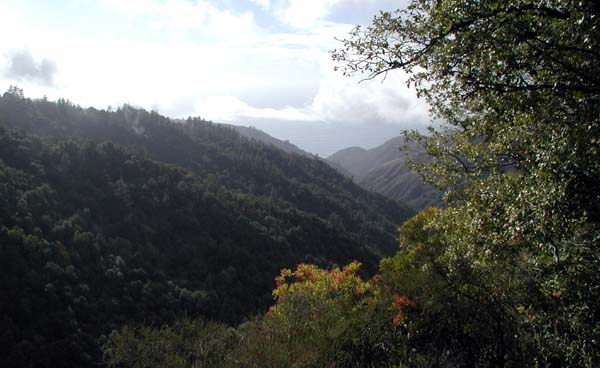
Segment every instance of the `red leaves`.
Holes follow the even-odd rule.
[[[312,320],[318,320],[322,314],[337,310],[342,304],[349,314],[356,308],[366,304],[371,300],[374,292],[374,285],[369,281],[363,281],[357,273],[361,265],[359,261],[353,261],[341,270],[337,267],[330,270],[320,268],[314,265],[301,263],[293,270],[283,268],[275,279],[276,287],[272,293],[275,298],[275,305],[267,312],[265,317],[270,318],[284,317],[289,314],[306,314],[306,310],[303,312],[295,309],[299,304],[305,309],[307,305],[320,307],[309,313]]]
[[[402,322],[404,318],[404,314],[400,311],[395,315],[394,316],[392,320],[392,324],[395,326],[397,326]]]
[[[363,297],[365,294],[367,290],[363,288],[358,287],[360,286],[355,286],[354,291],[354,295],[359,298]]]
[[[270,306],[268,310],[265,315],[266,317],[270,317],[273,313],[275,309],[275,306]]]
[[[395,309],[399,310],[405,307],[412,308],[416,306],[415,302],[409,299],[408,297],[404,296],[394,295],[394,301],[393,301]]]
[[[395,326],[399,325],[404,319],[404,314],[405,310],[414,308],[416,307],[416,303],[405,296],[400,296],[396,294],[393,300],[393,305],[396,310],[396,314],[394,316],[391,323]]]
[[[342,281],[344,274],[337,268],[330,270],[330,273],[333,277],[336,283],[340,283]]]
[[[351,264],[348,265],[343,267],[342,271],[344,275],[351,275],[355,273],[361,265],[361,264],[359,261],[355,260],[353,260]]]
[[[276,286],[278,288],[282,286],[284,282],[283,278],[279,276],[275,278]]]
[[[299,264],[297,267],[295,274],[294,272],[295,277],[298,282],[302,282],[307,280],[314,281],[316,277],[315,276],[313,272],[312,268],[305,264]]]

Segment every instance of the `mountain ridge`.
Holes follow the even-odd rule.
[[[426,159],[418,147],[401,136],[389,139],[381,145],[367,150],[360,147],[350,147],[339,151],[329,156],[327,160],[340,166],[352,175],[353,180],[365,189],[382,194],[388,197],[411,206],[417,210],[421,210],[428,207],[442,204],[441,193],[432,187],[421,182],[416,172],[410,169],[408,165],[408,158]],[[406,146],[405,150],[399,149]]]
[[[308,157],[314,157],[315,155],[301,149],[297,146],[292,143],[288,140],[281,140],[272,136],[257,128],[253,126],[245,126],[229,124],[223,124],[223,125],[231,127],[243,136],[265,143],[270,144],[281,149],[286,152],[293,153]]]
[[[1,366],[39,366],[48,361],[72,361],[74,366],[92,366],[102,360],[101,347],[108,333],[129,323],[167,323],[183,316],[208,318],[235,324],[255,313],[262,313],[272,301],[273,279],[281,269],[304,262],[331,268],[359,258],[368,274],[375,272],[380,258],[397,250],[396,227],[414,213],[409,207],[363,189],[321,160],[288,153],[272,145],[245,138],[233,129],[193,117],[177,123],[159,114],[127,106],[112,111],[81,108],[64,99],[54,102],[6,93],[0,97],[0,303]]]

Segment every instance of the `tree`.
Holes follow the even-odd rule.
[[[236,343],[236,335],[232,330],[221,324],[199,320],[189,320],[185,319],[179,321],[172,326],[164,326],[157,328],[147,326],[135,327],[127,326],[119,332],[115,331],[110,335],[105,348],[106,354],[106,366],[111,367],[134,367],[138,368],[151,367],[194,367],[203,368],[222,367],[227,353]]]
[[[373,78],[398,69],[410,73],[409,82],[430,104],[433,115],[446,123],[439,129],[430,128],[429,133],[407,132],[408,136],[423,145],[435,160],[425,164],[414,164],[425,180],[444,190],[450,208],[436,220],[444,227],[459,226],[463,234],[447,233],[445,254],[447,277],[454,278],[461,263],[466,263],[476,280],[504,310],[501,314],[519,323],[520,336],[527,337],[536,346],[519,358],[532,364],[590,366],[600,359],[600,279],[597,271],[600,264],[600,190],[596,182],[600,174],[600,3],[591,0],[503,1],[413,0],[406,10],[382,12],[368,28],[356,27],[340,48],[331,52],[345,74],[366,73],[366,78]]]
[[[402,312],[410,307],[399,306],[400,310],[395,310],[390,300],[381,300],[376,279],[364,281],[358,274],[360,263],[356,261],[340,269],[336,267],[330,270],[322,269],[313,265],[301,264],[293,271],[284,268],[276,279],[277,287],[272,291],[276,301],[263,318],[241,326],[238,331],[241,337],[239,347],[231,353],[232,361],[241,362],[240,366],[263,367],[320,367],[325,366],[348,367],[386,366],[395,356],[391,350],[393,337],[393,315]]]
[[[15,98],[22,99],[24,98],[24,94],[23,89],[15,85],[11,85],[5,93],[5,95],[14,96]]]

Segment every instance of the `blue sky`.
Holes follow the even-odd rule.
[[[402,83],[406,77],[400,73],[391,73],[383,84],[379,79],[358,84],[359,78],[346,78],[335,71],[327,51],[340,45],[333,37],[343,38],[355,24],[367,24],[380,9],[389,10],[405,5],[405,1],[379,0],[113,0],[3,0],[0,5],[3,20],[0,27],[0,89],[18,83],[29,97],[67,98],[81,105],[102,108],[128,103],[157,111],[171,117],[200,116],[214,121],[256,126],[282,139],[288,139],[304,148],[325,156],[338,149],[354,145],[368,148],[381,143],[407,128],[420,128],[428,125],[427,105]]]

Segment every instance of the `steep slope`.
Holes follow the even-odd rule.
[[[37,366],[45,362],[67,361],[76,366],[87,366],[100,359],[100,336],[126,323],[141,322],[160,324],[182,315],[207,317],[233,322],[270,304],[274,276],[282,267],[290,267],[302,261],[326,265],[347,263],[354,258],[362,259],[373,270],[379,257],[338,227],[311,214],[276,204],[269,200],[225,190],[207,178],[201,178],[183,169],[158,163],[109,143],[62,142],[51,146],[40,140],[0,128],[0,293],[1,331],[0,366]]]
[[[327,160],[337,163],[353,174],[357,181],[361,180],[372,170],[391,161],[407,157],[408,152],[400,151],[399,148],[406,143],[403,137],[396,137],[387,141],[383,144],[372,149],[368,150],[358,147],[351,147],[337,152],[327,158]]]
[[[360,147],[350,147],[339,151],[326,158],[329,161],[343,168],[355,178],[361,178],[373,167],[369,167],[368,162],[368,151]]]
[[[125,106],[114,112],[92,109],[83,109],[61,99],[56,103],[43,100],[32,100],[5,93],[0,102],[0,118],[6,125],[52,139],[77,138],[89,139],[98,142],[108,141],[131,147],[155,160],[181,166],[230,190],[268,198],[283,206],[297,209],[340,224],[349,234],[374,252],[390,254],[396,249],[396,226],[412,214],[412,210],[382,196],[367,192],[320,160],[287,153],[275,147],[242,137],[232,129],[200,119],[187,119],[183,124],[176,123],[156,113]]]
[[[379,193],[420,210],[435,205],[440,205],[442,202],[440,193],[429,185],[422,183],[416,173],[409,169],[406,158],[419,156],[419,150],[413,145],[409,145],[409,150],[403,151],[398,149],[407,144],[403,137],[396,137],[389,140],[382,145],[369,150],[358,147],[353,147],[342,150],[328,157],[327,160],[339,165],[352,175],[353,179],[364,188]]]
[[[396,227],[414,212],[387,198],[367,192],[322,161],[287,152],[243,137],[232,129],[195,118],[178,124],[160,115],[126,106],[114,112],[81,108],[66,101],[33,100],[7,93],[0,98],[0,314],[1,366],[40,366],[43,362],[68,361],[77,366],[93,366],[99,361],[102,336],[126,323],[140,321],[159,324],[181,315],[202,316],[235,323],[270,304],[273,279],[280,269],[305,261],[325,266],[359,260],[372,272],[381,256],[396,250]]]
[[[398,200],[418,210],[424,209],[433,206],[439,206],[442,202],[441,193],[429,185],[422,183],[416,173],[409,168],[404,159],[398,159],[386,163],[370,171],[359,183],[364,188]]]

